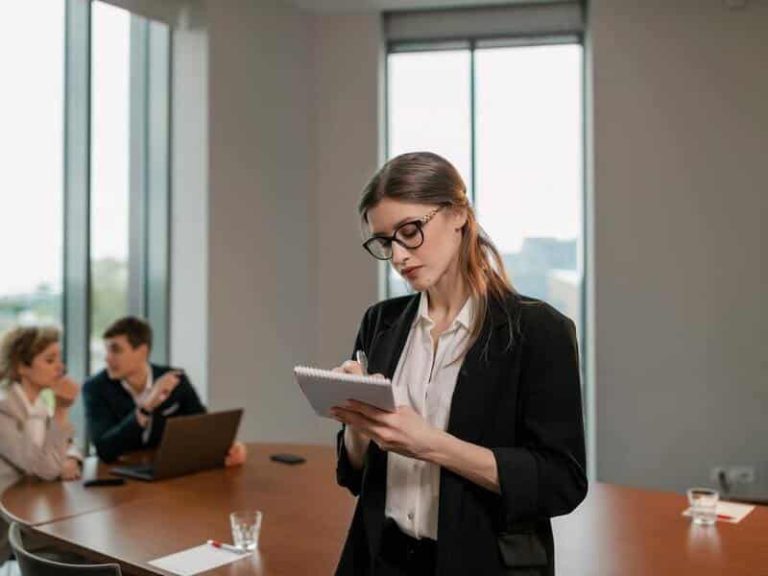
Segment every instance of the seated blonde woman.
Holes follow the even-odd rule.
[[[79,386],[66,375],[62,361],[59,330],[51,327],[18,327],[5,334],[0,343],[0,493],[23,476],[33,476],[45,480],[74,480],[80,477],[81,457],[72,443],[74,429],[69,419],[69,410],[79,392]],[[9,558],[10,551],[7,539],[8,525],[0,516],[0,566]],[[55,406],[51,406],[41,393],[47,389],[52,391],[55,398]]]

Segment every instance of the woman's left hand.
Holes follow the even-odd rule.
[[[334,417],[340,422],[352,426],[369,437],[383,450],[391,451],[409,457],[423,460],[427,460],[430,452],[434,446],[436,438],[440,435],[441,431],[428,424],[422,417],[409,406],[398,406],[395,412],[387,412],[365,403],[352,400],[348,400],[346,406],[334,406],[331,411]]]
[[[73,457],[67,457],[64,462],[62,466],[61,473],[61,479],[67,481],[75,480],[80,478],[81,474],[80,461]]]

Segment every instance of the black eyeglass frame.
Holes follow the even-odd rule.
[[[372,257],[384,261],[389,260],[393,257],[392,244],[394,241],[404,248],[411,250],[418,248],[423,244],[425,239],[423,228],[445,205],[441,205],[431,211],[424,216],[414,220],[410,220],[402,223],[395,228],[391,236],[375,235],[363,242],[362,246]],[[416,243],[409,243],[397,237],[401,229],[411,225],[415,225],[419,236]],[[372,246],[376,244],[380,244],[385,241],[389,256],[382,255],[377,255]]]

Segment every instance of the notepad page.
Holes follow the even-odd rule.
[[[319,415],[325,417],[331,417],[330,410],[333,406],[340,406],[345,404],[348,399],[352,399],[367,403],[386,411],[395,411],[395,404],[391,381],[379,376],[349,374],[302,366],[298,366],[293,369],[296,380],[315,412]]]
[[[380,375],[361,375],[316,368],[304,366],[297,366],[293,369],[295,373],[309,378],[313,378],[331,380],[339,380],[364,384],[386,384],[390,382],[389,380]]]

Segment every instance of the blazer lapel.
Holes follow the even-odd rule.
[[[509,343],[508,320],[507,313],[500,304],[490,302],[484,327],[479,336],[467,353],[459,373],[452,400],[447,431],[451,434],[466,441],[475,443],[480,439],[482,432],[482,425],[487,400],[498,378],[496,373],[499,369],[499,363],[495,361]]]
[[[382,319],[382,329],[374,335],[369,351],[369,372],[382,374],[389,379],[393,377],[399,360],[408,337],[411,326],[418,310],[420,296],[416,295],[408,303],[401,313],[394,318]]]

